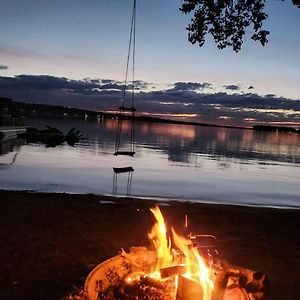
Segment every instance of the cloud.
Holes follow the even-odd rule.
[[[193,91],[202,90],[206,88],[211,88],[212,86],[212,84],[210,83],[205,83],[207,82],[202,83],[194,82],[176,82],[173,87],[172,90],[175,91]]]
[[[123,83],[117,81],[105,79],[104,80],[98,79],[91,79],[87,78],[82,80],[74,80],[63,77],[57,77],[46,75],[20,75],[13,77],[0,77],[0,89],[23,90],[33,89],[40,90],[67,90],[73,93],[94,94],[102,91],[103,90],[117,90],[121,91],[124,87]],[[149,85],[145,82],[141,81],[135,81],[135,89],[140,90],[144,89]],[[132,85],[130,82],[127,87],[128,89],[132,89]]]
[[[230,85],[224,85],[223,87],[227,90],[236,91],[240,90],[240,87],[237,85],[232,84]]]
[[[70,80],[66,78],[62,77],[57,77],[46,75],[20,75],[13,77],[0,77],[0,88],[4,89],[21,90],[27,89],[46,90],[60,90],[64,89],[73,90],[77,90],[92,89],[97,87],[97,84],[89,81],[81,80]]]
[[[4,65],[1,64],[0,66],[0,70],[7,70],[8,68],[8,66]]]
[[[135,103],[138,112],[147,112],[151,114],[161,114],[165,116],[194,116],[193,121],[214,123],[218,121],[238,125],[251,124],[248,122],[278,122],[283,121],[300,122],[300,100],[294,100],[270,94],[263,96],[252,93],[240,93],[228,94],[224,92],[212,93],[204,92],[205,88],[212,86],[208,83],[184,82],[176,82],[168,89],[151,89],[154,84],[141,81],[135,81],[136,90]],[[115,110],[120,104],[122,98],[124,86],[122,82],[111,79],[93,79],[87,78],[80,80],[74,80],[62,77],[57,77],[46,75],[21,75],[13,77],[0,77],[0,96],[10,97],[20,101],[69,106],[93,110]],[[132,88],[129,84],[128,89]]]
[[[266,94],[265,97],[268,98],[276,98],[276,95],[274,94]]]

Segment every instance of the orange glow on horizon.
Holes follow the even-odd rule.
[[[183,121],[189,122],[190,121],[201,123],[205,123],[209,125],[228,126],[235,126],[247,128],[251,128],[257,124],[273,126],[293,127],[299,130],[300,126],[300,122],[288,121],[271,121],[265,122],[267,121],[260,120],[253,118],[244,118],[242,123],[238,120],[235,122],[233,118],[228,116],[222,116],[218,117],[214,120],[207,120],[203,119],[203,120],[198,119],[202,115],[195,113],[158,113],[142,112],[138,112],[135,116],[147,116],[155,118],[156,117],[160,117],[163,119]],[[119,111],[117,110],[103,110],[98,113],[104,112],[103,113],[113,114],[115,119],[118,117]],[[125,112],[125,114],[130,115],[130,112]],[[197,118],[196,120],[188,120],[190,119],[194,119]]]
[[[196,114],[197,113],[156,113],[144,112],[140,112],[135,115],[141,116],[160,117],[165,117],[184,118],[194,118],[200,115]],[[120,112],[117,110],[107,110],[105,111],[99,111],[100,114],[100,112],[112,114],[117,114]],[[125,114],[130,114],[130,112],[125,112]]]

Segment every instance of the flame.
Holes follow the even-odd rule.
[[[168,237],[167,230],[163,216],[158,206],[154,207],[156,208],[150,209],[156,220],[156,222],[148,236],[155,248],[157,257],[155,265],[149,277],[159,280],[161,280],[160,270],[164,268],[181,265],[185,266],[185,271],[183,276],[199,284],[203,291],[203,295],[202,300],[210,300],[214,286],[212,278],[213,274],[212,270],[204,259],[193,245],[191,241],[176,233],[174,229],[171,229],[172,239],[175,245],[178,250],[173,249],[172,246],[170,237]],[[178,286],[178,275],[174,277],[176,290]],[[180,255],[177,253],[179,249]]]
[[[161,277],[161,272],[164,268],[175,267],[181,267],[185,271],[180,275],[198,284],[202,291],[202,299],[198,300],[210,300],[214,286],[213,277],[213,272],[203,257],[201,256],[196,247],[194,247],[192,241],[187,239],[175,232],[175,230],[171,227],[171,234],[175,247],[173,248],[170,235],[168,233],[164,218],[158,206],[154,208],[150,209],[156,220],[156,222],[147,237],[152,241],[156,254],[156,261],[150,269],[150,273],[146,274],[139,272],[131,273],[126,279],[127,283],[130,284],[138,281],[142,278],[148,277],[154,280],[161,281],[168,280]],[[179,273],[173,275],[174,280],[175,296],[179,285]]]
[[[214,286],[212,278],[211,280],[212,275],[212,271],[206,264],[206,263],[199,253],[197,248],[193,247],[192,242],[183,237],[179,236],[173,228],[172,233],[174,242],[176,246],[181,250],[184,255],[184,263],[186,270],[183,276],[189,279],[197,282],[201,285],[203,292],[203,300],[210,300],[212,292]]]
[[[162,268],[168,267],[173,265],[173,256],[171,250],[171,244],[170,239],[167,238],[167,231],[163,216],[158,206],[150,210],[153,214],[156,219],[157,223],[153,226],[151,231],[148,235],[148,238],[152,241],[157,254],[157,259],[156,264],[154,268],[153,273],[160,272],[158,271]]]

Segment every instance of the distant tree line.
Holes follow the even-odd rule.
[[[72,118],[82,120],[88,119],[89,120],[96,120],[100,118],[115,119],[121,116],[117,113],[113,113],[99,112],[79,109],[70,107],[53,105],[43,104],[37,104],[20,102],[12,101],[11,99],[7,98],[0,97],[0,118],[1,116],[1,112],[5,111],[7,113],[6,109],[9,105],[11,107],[9,111],[17,115],[32,118],[32,117],[49,118]],[[135,116],[136,121],[157,123],[180,124],[200,126],[221,127],[234,128],[238,128],[238,126],[227,126],[214,124],[210,124],[195,122],[191,122],[175,120],[163,119],[158,118],[149,116]],[[300,133],[300,129],[296,129],[291,127],[282,127],[263,125],[255,125],[252,129],[259,131],[285,132],[292,133]],[[124,116],[123,114],[122,119],[130,119],[130,116]]]
[[[300,129],[298,129],[298,130],[292,127],[275,126],[261,125],[254,125],[253,128],[254,130],[259,131],[264,131],[277,132],[294,133],[300,133]]]

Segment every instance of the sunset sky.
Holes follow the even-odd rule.
[[[140,109],[151,113],[162,114],[177,114],[183,112],[191,115],[197,115],[199,120],[203,120],[203,113],[207,112],[206,121],[213,121],[213,111],[217,112],[216,118],[221,122],[230,120],[234,122],[263,120],[267,122],[283,122],[300,124],[300,57],[300,10],[292,5],[291,1],[267,1],[266,8],[269,17],[264,27],[271,32],[268,45],[264,47],[254,42],[247,35],[241,52],[237,54],[230,49],[218,50],[212,40],[208,38],[204,47],[193,46],[187,40],[186,26],[191,16],[185,16],[179,10],[181,0],[138,0],[137,33],[137,72],[136,77],[140,81]],[[100,110],[109,110],[116,106],[117,93],[102,86],[108,83],[114,83],[120,86],[124,76],[132,0],[51,0],[0,0],[0,80],[1,96],[8,96],[26,101],[69,105]],[[69,87],[63,76],[84,87],[85,93]],[[89,85],[92,79],[107,79],[107,81],[98,81],[99,93],[95,93],[96,86]],[[240,117],[236,116],[239,108],[241,113]],[[88,88],[92,89],[94,93],[88,93]],[[231,103],[230,109],[226,100]],[[51,89],[47,84],[51,81]],[[53,77],[46,77],[41,75],[49,75]],[[17,77],[23,74],[28,76]]]

